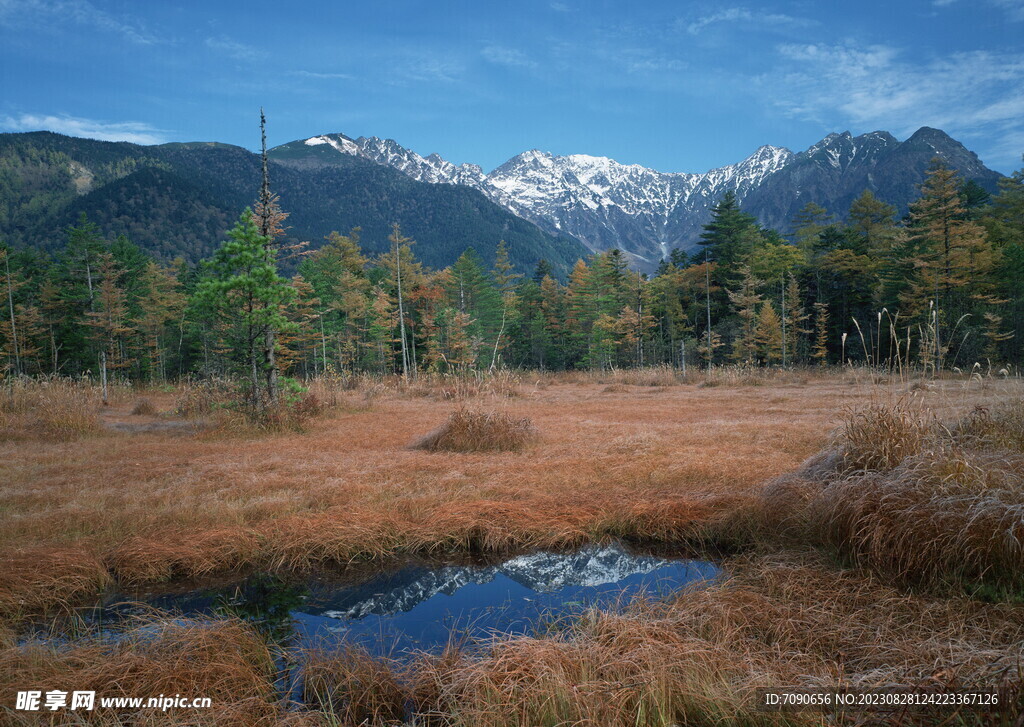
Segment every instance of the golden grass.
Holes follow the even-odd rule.
[[[797,468],[803,460],[828,443],[842,407],[874,399],[898,398],[898,383],[888,388],[848,375],[788,384],[790,374],[774,387],[676,385],[662,390],[639,388],[604,394],[605,384],[563,383],[555,376],[548,387],[501,399],[501,408],[513,419],[529,418],[545,437],[528,452],[472,452],[452,456],[406,448],[406,444],[451,412],[448,400],[382,393],[369,409],[341,405],[313,420],[305,434],[288,432],[222,436],[215,431],[188,436],[165,432],[109,433],[99,448],[92,439],[57,443],[38,436],[30,448],[14,442],[0,443],[0,544],[5,560],[36,549],[76,551],[84,563],[104,562],[121,581],[139,583],[204,574],[245,565],[295,567],[461,548],[496,550],[567,544],[609,536],[656,540],[736,541],[744,536],[746,516],[730,517],[732,509],[748,513],[760,483]],[[1009,388],[961,395],[960,383],[918,394],[924,408],[944,417],[1007,397]],[[182,396],[154,391],[146,393],[159,410],[172,410]],[[29,588],[0,565],[0,593]],[[61,571],[42,561],[38,578],[61,579]],[[48,586],[36,596],[19,595],[36,604],[46,601]]]
[[[518,451],[537,439],[537,432],[528,417],[517,418],[505,412],[477,410],[461,407],[450,414],[444,424],[413,442],[412,448],[435,452],[467,452]]]
[[[0,583],[0,618],[17,618],[44,610],[71,606],[101,591],[113,581],[104,563],[94,555],[77,548],[39,546],[34,548],[9,551],[6,555],[4,565],[4,577]]]
[[[952,686],[1019,678],[1022,606],[907,593],[901,583],[989,583],[1019,588],[1024,416],[1019,382],[940,381],[908,395],[905,382],[858,371],[780,373],[734,370],[684,378],[669,370],[478,380],[316,382],[311,390],[325,407],[302,434],[290,431],[206,431],[191,436],[146,430],[112,432],[100,439],[58,438],[16,420],[16,440],[0,441],[0,612],[7,622],[80,600],[115,580],[137,585],[245,568],[292,570],[385,559],[408,553],[495,552],[565,547],[610,537],[759,553],[728,558],[729,583],[681,594],[669,604],[640,604],[624,614],[592,614],[549,635],[498,642],[480,657],[455,650],[419,660],[407,671],[356,653],[313,653],[307,694],[320,712],[286,719],[384,725],[408,704],[446,725],[782,724],[780,717],[750,711],[750,688],[772,684],[884,684],[933,678]],[[100,668],[109,648],[86,640],[27,659],[25,648],[7,643],[0,673],[37,673],[36,661],[89,676],[90,684],[122,684],[119,669],[139,651],[145,663],[125,684],[146,693],[165,683],[163,654],[173,654],[196,680],[221,656],[186,650],[196,634],[169,634],[158,656],[137,638],[116,649],[108,672]],[[477,411],[498,410],[545,433],[528,451],[430,452],[407,445],[470,398]],[[277,703],[251,697],[268,683],[258,651],[245,651],[243,680],[224,683],[224,724],[284,720]],[[146,392],[155,409],[216,417],[215,395],[192,387],[182,393]],[[827,546],[864,570],[849,571],[793,542]],[[134,399],[123,394],[103,415],[125,421]],[[813,724],[812,716],[790,716],[792,724]]]
[[[63,709],[46,715],[49,724],[74,724],[84,717],[91,724],[140,724],[268,725],[280,724],[283,710],[273,699],[274,664],[263,640],[249,627],[236,619],[226,619],[171,622],[159,617],[141,617],[118,633],[116,638],[94,634],[81,636],[69,644],[31,641],[25,644],[3,643],[0,647],[0,712],[8,724],[39,724],[40,713],[13,711],[16,691],[29,690],[96,691],[96,708],[92,713]],[[127,710],[100,709],[99,697],[149,697],[178,695],[211,698],[212,709],[146,710],[133,714]]]
[[[97,390],[87,384],[66,379],[53,378],[36,381],[20,380],[6,383],[0,390],[0,441],[38,439],[61,442],[69,441],[98,432],[101,428],[98,413],[100,398]]]
[[[814,713],[778,715],[756,711],[755,692],[760,687],[877,688],[887,686],[1002,689],[1004,698],[1021,700],[1024,625],[1020,609],[959,599],[949,600],[907,595],[862,571],[837,571],[818,554],[804,550],[781,555],[754,554],[726,560],[731,578],[705,588],[685,590],[665,601],[638,600],[622,612],[589,610],[582,617],[558,623],[545,634],[498,639],[478,652],[451,646],[439,655],[423,654],[409,664],[369,656],[359,648],[308,653],[313,679],[307,679],[307,704],[322,705],[345,724],[389,724],[400,719],[405,705],[420,717],[443,716],[443,724],[470,727],[511,727],[515,725],[589,725],[595,727],[650,725],[819,725],[822,717]],[[919,715],[901,724],[998,723],[996,715],[953,714],[947,709],[930,721]],[[1024,712],[1019,703],[1005,714],[1006,725]]]
[[[921,584],[975,586],[986,583],[1012,589],[1024,588],[1024,457],[1015,427],[1024,417],[1024,402],[1010,399],[970,413],[946,425],[926,412],[912,410],[901,401],[889,406],[876,405],[848,415],[829,468],[820,461],[805,466],[805,471],[769,486],[765,492],[766,512],[787,514],[778,519],[797,538],[825,544],[886,575]]]

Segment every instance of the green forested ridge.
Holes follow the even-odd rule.
[[[384,248],[364,246],[363,230],[330,233],[320,249],[295,257],[286,239],[280,245],[260,274],[272,283],[282,260],[291,259],[290,292],[276,297],[277,362],[283,374],[304,376],[330,370],[340,373],[463,372],[505,366],[555,369],[688,364],[807,365],[853,362],[893,368],[1013,370],[1024,355],[1024,169],[1003,180],[993,198],[936,161],[905,219],[866,191],[852,203],[846,222],[838,222],[819,206],[809,202],[792,222],[789,238],[759,226],[730,193],[719,200],[695,254],[676,250],[649,279],[630,269],[617,249],[577,260],[564,285],[542,259],[528,275],[516,270],[509,244],[498,244],[490,261],[470,247],[439,270],[423,261],[424,244],[399,224],[390,228]],[[4,246],[0,255],[4,310],[0,330],[0,364],[8,374],[95,374],[102,360],[116,375],[145,380],[236,372],[238,319],[232,306],[210,292],[235,285],[227,242],[209,262],[160,262],[124,235],[112,239],[85,215],[63,230],[52,251]],[[147,173],[172,196],[190,182],[161,169],[144,169],[122,176],[121,184]],[[190,199],[200,199],[204,191],[192,187]]]
[[[238,211],[255,198],[260,178],[260,157],[240,147],[213,143],[165,144],[151,147],[74,138],[46,132],[0,135],[0,240],[16,247],[36,247],[54,252],[64,244],[63,230],[85,212],[105,236],[128,235],[136,244],[167,262],[181,255],[191,263],[211,254],[237,219]],[[287,232],[292,241],[305,240],[317,248],[331,230],[362,227],[364,247],[373,252],[385,251],[392,224],[397,222],[420,242],[419,254],[426,263],[437,268],[449,264],[470,245],[491,263],[499,240],[507,241],[513,262],[524,272],[545,257],[562,276],[585,250],[576,239],[552,236],[494,204],[472,189],[417,182],[394,170],[352,157],[323,170],[299,170],[271,163],[271,179],[284,207],[292,211]]]

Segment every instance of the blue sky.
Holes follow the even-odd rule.
[[[803,0],[770,3],[523,0],[514,3],[412,0],[310,3],[141,0],[0,0],[0,131],[54,130],[74,135],[141,142],[216,140],[254,148],[258,145],[258,107],[266,107],[270,145],[327,132],[392,138],[424,155],[434,151],[455,162],[476,162],[488,170],[526,149],[601,155],[666,171],[701,171],[741,160],[764,143],[804,149],[831,131],[866,132],[884,128],[902,139],[924,124],[944,129],[1001,172],[1019,169],[1024,148],[1024,0],[898,0],[826,3]]]

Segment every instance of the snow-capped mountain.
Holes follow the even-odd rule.
[[[729,189],[736,193],[744,209],[758,217],[762,224],[785,230],[796,211],[810,200],[843,217],[852,201],[867,187],[883,199],[903,209],[911,201],[932,157],[941,156],[964,176],[992,189],[1000,175],[987,169],[973,153],[941,131],[924,127],[903,143],[884,130],[854,137],[848,132],[829,135],[800,154],[778,146],[764,145],[743,161],[702,173],[666,173],[605,158],[579,154],[560,156],[534,149],[517,155],[487,174],[477,164],[456,165],[435,154],[424,157],[392,140],[369,137],[350,138],[338,133],[311,137],[272,149],[272,159],[299,166],[333,163],[327,148],[343,155],[358,156],[398,170],[419,181],[470,186],[493,201],[552,234],[571,234],[594,252],[617,247],[630,255],[639,269],[651,269],[674,248],[692,249],[715,203]]]

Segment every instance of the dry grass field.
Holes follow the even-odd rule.
[[[1024,611],[1020,603],[1024,520],[1024,387],[1017,381],[960,378],[916,385],[863,371],[677,378],[664,372],[524,377],[475,390],[433,381],[404,387],[380,382],[341,390],[319,382],[313,389],[326,406],[299,431],[257,432],[212,415],[185,420],[174,412],[190,392],[122,390],[102,409],[94,392],[64,383],[9,394],[0,416],[0,706],[0,720],[30,719],[12,711],[14,690],[51,683],[123,694],[200,692],[215,697],[213,711],[162,715],[92,714],[102,724],[390,724],[418,711],[417,723],[472,725],[818,724],[822,715],[758,713],[748,703],[752,688],[777,685],[1000,684],[1011,693],[1020,684]],[[287,711],[274,697],[266,646],[243,623],[222,619],[206,624],[148,623],[112,648],[83,633],[57,644],[19,642],[16,625],[26,617],[56,613],[114,582],[133,586],[240,569],[294,570],[419,554],[565,547],[610,537],[716,553],[732,577],[723,583],[613,615],[593,612],[556,635],[510,638],[480,656],[451,652],[401,665],[384,663],[357,652],[308,654],[307,711]],[[466,452],[413,447],[461,410],[529,433],[511,445]]]

